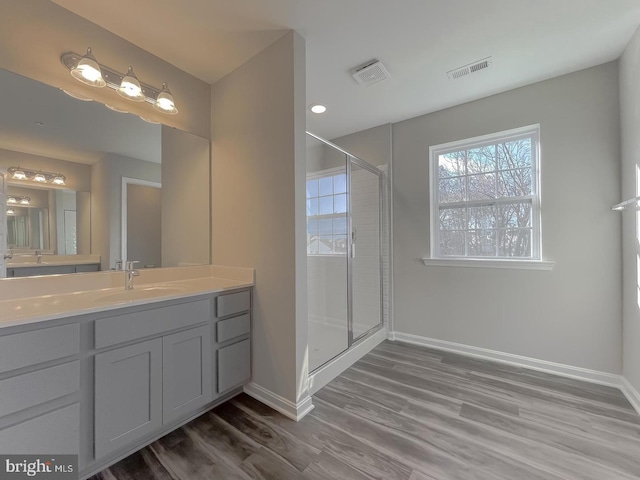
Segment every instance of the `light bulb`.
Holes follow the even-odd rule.
[[[310,110],[314,113],[319,114],[325,113],[327,109],[326,106],[318,104],[317,104],[310,106]]]
[[[20,201],[20,204],[23,205],[29,205],[30,203],[30,198],[28,197],[22,197]]]
[[[145,102],[145,97],[143,93],[139,82],[130,65],[127,74],[123,78],[120,86],[117,90],[117,93],[121,96],[130,100],[138,102]]]
[[[15,210],[12,208],[8,208],[6,212],[8,216],[9,215],[15,215]]]
[[[71,75],[84,84],[100,88],[105,87],[106,83],[102,75],[101,69],[96,59],[92,54],[91,48],[88,48],[85,56],[81,58],[76,67],[71,70]]]
[[[174,100],[172,95],[168,88],[167,84],[163,82],[162,91],[158,95],[153,105],[155,109],[163,113],[170,114],[176,114],[179,112],[175,106]]]
[[[53,178],[52,182],[53,184],[60,185],[65,185],[65,177],[62,175],[57,175]]]
[[[7,204],[17,204],[17,199],[14,197],[9,196],[7,199]]]
[[[46,178],[42,173],[38,173],[34,176],[33,181],[41,183],[46,183]]]

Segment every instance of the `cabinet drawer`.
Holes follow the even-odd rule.
[[[80,324],[71,324],[32,331],[0,337],[0,373],[41,363],[77,354],[79,350]]]
[[[0,453],[5,454],[35,454],[42,455],[45,451],[47,455],[78,454],[79,448],[79,405],[77,403],[18,424],[0,431]]]
[[[0,381],[0,417],[73,393],[79,390],[79,361],[61,365],[10,378]]]
[[[216,298],[216,315],[218,318],[244,312],[249,310],[251,305],[250,291],[244,291],[232,294],[221,295]]]
[[[250,333],[250,314],[248,313],[243,315],[219,321],[216,325],[216,341],[219,343]]]
[[[237,387],[247,382],[251,376],[251,363],[250,340],[248,339],[218,350],[217,362],[218,374],[218,393],[222,393],[234,387]]]
[[[211,320],[211,303],[209,298],[197,301],[119,315],[101,319],[95,321],[95,347],[100,348],[154,335],[185,327],[203,323]]]

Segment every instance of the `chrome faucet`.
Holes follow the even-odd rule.
[[[42,259],[43,255],[42,251],[38,250],[37,249],[35,253],[37,258],[36,264],[40,264],[42,263]]]
[[[115,270],[118,271],[122,271],[123,269],[123,260],[121,259],[119,259],[115,261]]]
[[[134,265],[141,262],[137,261],[127,261],[125,271],[125,290],[129,290],[133,289],[133,278],[140,275],[140,272],[136,269],[134,269]]]
[[[13,259],[14,254],[14,250],[12,249],[10,249],[8,255],[6,252],[4,255],[4,260],[9,260]]]

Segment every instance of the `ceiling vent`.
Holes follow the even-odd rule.
[[[371,85],[390,78],[390,75],[385,66],[378,60],[372,60],[354,69],[352,75],[355,80],[361,85],[369,86]]]
[[[454,80],[462,77],[467,76],[490,67],[493,64],[492,57],[488,57],[483,59],[461,67],[448,71],[447,74],[449,80]]]

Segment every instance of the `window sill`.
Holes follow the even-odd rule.
[[[464,258],[441,259],[423,258],[422,261],[426,266],[443,267],[460,267],[483,268],[506,269],[535,270],[542,270],[549,271],[553,269],[555,262],[539,260],[521,260],[499,259],[486,259]]]

